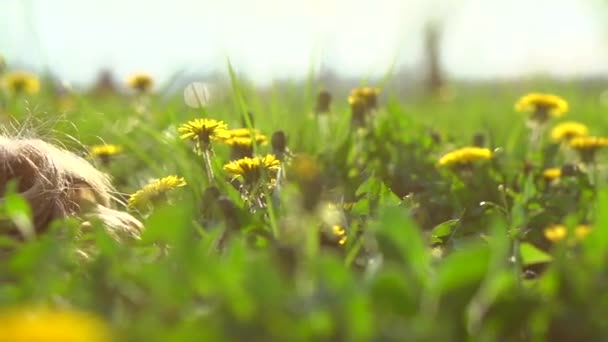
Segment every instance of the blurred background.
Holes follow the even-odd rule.
[[[162,82],[179,73],[191,75],[208,75],[226,72],[226,59],[230,59],[237,71],[257,83],[266,84],[272,80],[305,78],[312,72],[329,73],[337,77],[377,78],[391,72],[406,73],[411,80],[424,77],[470,80],[509,79],[540,75],[573,79],[608,76],[608,3],[601,0],[270,0],[102,0],[0,0],[0,53],[12,67],[49,72],[64,81],[77,85],[92,84],[102,69],[109,69],[119,79],[135,71],[149,72]]]

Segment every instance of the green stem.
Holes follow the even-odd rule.
[[[205,168],[209,183],[211,184],[213,183],[215,178],[214,175],[213,168],[211,162],[211,158],[210,151],[208,148],[204,148],[206,149],[203,149],[203,157]]]

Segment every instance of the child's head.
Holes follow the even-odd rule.
[[[77,216],[84,220],[97,219],[102,221],[112,235],[118,238],[127,236],[138,237],[142,225],[129,214],[111,209],[112,203],[116,201],[112,195],[113,189],[107,176],[96,169],[84,159],[72,153],[54,146],[39,139],[15,138],[0,135],[0,201],[10,180],[17,184],[17,190],[29,203],[32,209],[34,227],[38,233],[44,232],[53,220],[70,216]],[[83,227],[89,226],[83,223]]]

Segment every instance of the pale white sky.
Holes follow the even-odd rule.
[[[382,75],[393,61],[411,68],[419,67],[421,62],[421,29],[427,18],[436,17],[445,21],[442,55],[445,69],[452,77],[469,78],[512,77],[534,73],[547,73],[559,76],[584,76],[608,73],[608,6],[601,8],[596,0],[172,0],[0,0],[0,53],[12,64],[33,68],[48,66],[64,80],[79,83],[90,81],[102,66],[114,67],[119,78],[133,71],[148,71],[163,80],[180,68],[196,72],[218,69],[225,70],[225,60],[228,55],[237,69],[262,83],[275,77],[304,77],[312,65],[320,62],[343,74],[369,76]]]

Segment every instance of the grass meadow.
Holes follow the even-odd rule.
[[[45,233],[0,236],[0,340],[26,340],[35,330],[39,340],[110,341],[599,341],[608,336],[608,274],[605,264],[608,254],[608,155],[603,150],[608,144],[607,102],[601,86],[543,80],[513,83],[455,84],[438,96],[405,97],[382,82],[364,82],[351,92],[333,91],[314,81],[288,83],[261,91],[228,68],[225,93],[196,109],[186,105],[181,92],[173,93],[143,76],[117,88],[80,92],[55,88],[51,79],[40,78],[40,90],[5,82],[1,97],[0,118],[3,134],[15,137],[38,136],[85,158],[113,179],[119,208],[143,222],[142,236],[127,241],[115,239],[101,223],[91,219],[83,231],[83,217],[75,216],[54,222]],[[22,196],[9,188],[0,201],[0,217],[8,229],[31,227],[31,210]],[[554,127],[573,120],[585,126],[562,126],[561,135]],[[156,180],[176,176],[161,184]]]

